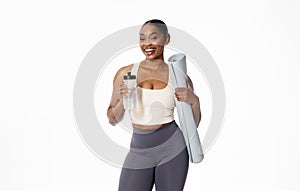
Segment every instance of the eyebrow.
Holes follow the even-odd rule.
[[[150,33],[150,35],[155,34],[159,34],[157,32],[154,32]],[[142,33],[140,33],[140,35],[145,35]]]

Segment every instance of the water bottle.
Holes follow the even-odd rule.
[[[136,77],[135,75],[131,75],[131,72],[129,72],[128,71],[127,76],[123,76],[123,80],[126,85],[127,85],[128,89],[128,94],[125,96],[123,96],[123,102],[125,110],[130,109],[128,110],[133,109],[136,107]]]

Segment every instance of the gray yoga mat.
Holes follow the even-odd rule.
[[[179,126],[183,134],[186,143],[190,161],[193,163],[199,163],[203,160],[204,156],[199,136],[197,130],[196,124],[194,119],[191,105],[187,103],[182,101],[178,101],[176,99],[176,105],[180,126]],[[168,60],[170,62],[172,71],[171,82],[173,85],[173,87],[187,87],[186,78],[187,71],[186,64],[186,57],[183,53],[179,53],[171,56]]]

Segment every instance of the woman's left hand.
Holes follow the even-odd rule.
[[[192,89],[188,88],[175,88],[175,97],[176,97],[178,101],[182,101],[192,104],[198,101],[198,96],[195,94],[194,93]]]

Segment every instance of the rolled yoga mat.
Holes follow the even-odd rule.
[[[193,163],[198,163],[202,161],[204,157],[201,144],[193,114],[191,104],[175,99],[176,101],[176,106],[181,130],[183,134],[186,144],[189,156],[190,161]],[[187,83],[186,78],[187,74],[186,63],[186,57],[184,54],[180,53],[171,56],[168,60],[170,62],[172,71],[171,72],[172,75],[171,80],[173,87],[187,87]]]

